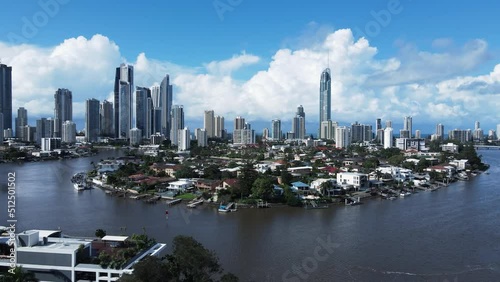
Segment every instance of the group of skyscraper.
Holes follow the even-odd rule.
[[[182,105],[172,105],[173,90],[168,73],[159,84],[149,88],[137,86],[134,92],[134,68],[130,65],[122,64],[116,68],[113,103],[106,100],[88,99],[85,104],[85,140],[89,142],[97,142],[100,136],[121,139],[130,139],[132,143],[140,143],[143,139],[155,136],[164,139],[170,139],[172,144],[187,149],[190,141],[190,132],[184,125],[184,109]],[[28,126],[28,111],[23,107],[18,108],[15,123],[15,135],[12,129],[12,67],[0,63],[0,138],[16,137],[24,141],[36,141],[39,145],[42,138],[60,138],[62,142],[71,143],[76,141],[76,125],[73,121],[73,99],[71,90],[58,88],[54,95],[54,118],[42,118],[36,121],[36,127]],[[318,135],[319,139],[335,140],[336,146],[342,148],[354,143],[374,140],[386,147],[393,147],[393,129],[391,121],[387,121],[384,129],[380,118],[376,120],[374,133],[371,125],[354,123],[349,127],[340,125],[331,119],[331,88],[332,78],[330,69],[326,68],[321,74],[319,92],[319,122]],[[284,136],[281,128],[282,124],[280,119],[272,120],[270,130],[265,127],[262,138],[278,141],[284,139],[306,139],[306,133],[304,108],[300,104],[292,120],[292,129]],[[206,110],[204,114],[204,127],[196,129],[194,133],[199,145],[206,146],[207,138],[226,138],[227,134],[224,124],[224,116],[215,116],[213,110]],[[233,133],[233,144],[250,144],[255,142],[255,134],[250,124],[243,118],[239,116],[235,118]],[[449,138],[465,142],[474,139],[478,140],[483,138],[483,132],[476,121],[474,131],[454,129],[449,132]],[[399,138],[421,138],[419,129],[412,135],[412,116],[406,116],[399,134]],[[444,125],[438,124],[431,139],[444,139]],[[494,130],[490,130],[488,137],[498,137]],[[497,134],[500,129],[500,124],[497,129]]]
[[[106,100],[101,102],[96,99],[86,99],[85,124],[85,140],[89,142],[96,142],[100,136],[122,139],[131,139],[131,133],[139,133],[138,139],[149,138],[153,134],[158,134],[172,140],[175,145],[177,138],[178,130],[184,128],[184,114],[183,107],[179,105],[172,105],[173,90],[167,73],[160,85],[155,85],[150,88],[137,86],[134,93],[134,71],[133,66],[122,64],[116,68],[113,103]],[[63,142],[71,143],[75,142],[76,126],[73,120],[73,99],[71,90],[60,88],[54,93],[54,118],[42,118],[36,121],[36,127],[28,126],[28,111],[23,107],[18,108],[18,115],[16,119],[15,136],[25,141],[35,141],[40,144],[42,138],[61,138]],[[8,129],[7,133],[11,132],[12,122],[12,67],[0,64],[0,117],[2,127],[0,131],[3,137],[4,129]],[[133,94],[135,93],[135,121],[134,114]]]

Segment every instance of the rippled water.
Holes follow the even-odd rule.
[[[458,182],[434,192],[421,192],[406,198],[390,201],[375,199],[366,201],[364,205],[348,207],[335,207],[325,210],[305,210],[300,208],[242,209],[235,213],[218,214],[214,207],[202,206],[194,210],[185,209],[182,204],[169,209],[169,219],[165,218],[165,204],[148,204],[136,200],[110,197],[98,189],[76,192],[69,180],[72,174],[89,168],[91,162],[119,153],[113,150],[96,157],[61,161],[0,165],[1,184],[0,199],[6,199],[6,176],[8,171],[16,171],[18,231],[34,228],[47,229],[62,229],[66,234],[92,236],[96,228],[103,228],[110,234],[147,232],[160,241],[170,243],[172,238],[180,234],[191,235],[218,254],[225,269],[238,275],[242,281],[500,281],[500,210],[498,206],[500,198],[500,151],[481,151],[485,161],[492,165],[488,174],[480,175],[467,182]],[[0,222],[6,222],[6,214],[1,212]],[[324,249],[325,242],[330,242],[328,248]]]

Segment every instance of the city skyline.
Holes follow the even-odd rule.
[[[204,110],[210,109],[227,118],[229,125],[235,116],[242,115],[258,130],[274,118],[280,118],[285,129],[294,117],[295,106],[302,105],[308,114],[307,133],[316,133],[319,125],[311,122],[319,119],[317,94],[318,90],[317,79],[323,69],[330,67],[332,77],[332,120],[346,125],[356,121],[366,124],[377,118],[399,121],[401,116],[413,116],[423,133],[431,133],[438,122],[453,128],[472,128],[474,120],[481,120],[484,130],[495,129],[500,120],[497,98],[500,68],[498,62],[499,42],[487,21],[495,2],[485,1],[473,7],[483,13],[482,17],[472,14],[467,22],[477,28],[469,29],[451,15],[462,15],[471,9],[462,3],[453,6],[447,15],[436,17],[444,4],[397,1],[396,6],[390,8],[387,1],[364,1],[356,5],[349,3],[326,3],[321,10],[310,4],[276,36],[276,26],[252,24],[247,14],[260,10],[264,18],[276,22],[271,16],[279,7],[274,3],[266,3],[267,10],[258,9],[260,1],[242,3],[220,18],[216,9],[209,3],[200,4],[191,11],[199,14],[198,22],[207,25],[194,31],[190,25],[180,25],[177,31],[164,31],[155,26],[148,26],[148,32],[135,34],[140,38],[146,37],[154,42],[158,40],[153,34],[172,33],[169,37],[174,44],[137,44],[140,40],[125,37],[108,23],[116,22],[117,15],[109,12],[112,7],[106,4],[95,13],[108,13],[110,17],[85,26],[76,26],[76,19],[91,11],[81,3],[71,2],[60,5],[48,24],[38,27],[36,34],[23,35],[23,16],[30,20],[35,12],[44,10],[36,3],[20,3],[6,18],[0,30],[0,56],[3,64],[13,67],[13,111],[22,106],[28,110],[31,125],[38,118],[52,116],[51,95],[62,86],[73,91],[74,109],[73,118],[78,130],[84,129],[85,101],[90,98],[113,101],[113,74],[110,70],[123,63],[134,66],[135,85],[146,87],[160,84],[165,74],[170,74],[170,84],[175,94],[172,103],[185,105],[186,125],[192,128],[202,127]],[[215,28],[221,31],[220,35],[209,38],[214,44],[194,44],[191,40],[205,34],[201,30]],[[432,20],[428,28],[413,28],[423,23],[418,20],[423,14]],[[142,11],[142,5],[123,4],[120,8],[126,11]],[[135,22],[122,24],[135,32],[146,23]],[[160,19],[166,27],[173,18]],[[31,54],[35,61],[26,59],[23,54]],[[252,34],[260,34],[268,40],[263,40]],[[439,32],[431,26],[442,26]],[[334,17],[346,13],[350,17]],[[173,6],[185,6],[176,2]],[[188,9],[179,14],[190,13]],[[462,27],[459,34],[456,26]],[[171,130],[165,129],[166,136]]]

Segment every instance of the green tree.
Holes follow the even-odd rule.
[[[267,176],[263,176],[258,178],[254,181],[252,188],[252,193],[254,197],[262,199],[267,201],[268,200],[272,199],[274,196],[273,182],[272,178],[271,178]]]
[[[439,140],[432,140],[431,142],[430,140],[429,146],[429,150],[432,152],[441,152],[441,141]]]
[[[241,197],[245,197],[249,195],[251,192],[253,185],[254,181],[258,178],[258,172],[254,170],[253,165],[253,164],[249,162],[249,163],[245,164],[240,172],[239,181],[239,187],[241,195]]]
[[[473,145],[465,145],[460,148],[459,149],[459,153],[457,156],[458,159],[466,159],[468,160],[468,164],[474,169],[485,169],[485,165],[481,162],[481,157],[477,155],[477,153]]]
[[[104,238],[102,237],[106,236],[106,231],[102,229],[97,229],[95,232],[95,236],[100,238]]]
[[[213,251],[207,249],[193,238],[188,236],[176,236],[173,241],[173,251],[171,260],[174,262],[177,267],[178,273],[178,277],[183,281],[213,281],[212,275],[221,273],[222,269],[219,263],[219,261],[216,255]]]
[[[401,155],[401,150],[397,148],[386,148],[379,151],[378,155],[381,157],[385,159],[388,159],[392,157],[393,156],[397,155]]]
[[[290,182],[291,184],[293,180],[293,176],[285,169],[286,170],[282,170],[280,174],[281,180],[284,185],[290,185]]]
[[[175,172],[175,174],[174,174],[177,179],[182,178],[194,178],[199,176],[194,172],[194,171],[192,168],[187,165],[182,165],[180,169]]]
[[[218,166],[213,164],[208,166],[204,169],[204,177],[208,179],[220,180],[222,176],[222,174]]]
[[[431,162],[429,160],[422,158],[424,159],[420,159],[416,166],[416,171],[419,172],[423,172],[424,170],[425,169],[431,166]]]
[[[293,192],[290,187],[286,186],[285,185],[284,192],[284,198],[287,205],[292,206],[302,206],[302,202],[301,201],[298,197],[297,194],[293,193]]]
[[[139,262],[134,266],[134,270],[132,275],[125,275],[119,280],[122,282],[157,282],[170,281],[175,280],[176,277],[172,270],[172,268],[168,266],[168,264],[156,257],[152,256],[148,256]]]
[[[405,157],[403,155],[399,154],[398,155],[394,155],[392,156],[388,159],[388,163],[395,166],[399,165],[404,161]]]
[[[334,186],[333,182],[329,181],[324,181],[326,182],[321,183],[320,188],[321,194],[325,196],[326,195],[330,196],[329,195],[329,190],[333,189],[334,187]]]
[[[369,169],[374,169],[378,167],[380,163],[379,162],[378,158],[373,157],[366,159],[363,163],[363,167]]]

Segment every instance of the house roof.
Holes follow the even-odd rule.
[[[100,240],[105,241],[122,242],[123,242],[128,239],[128,236],[120,236],[106,235]]]
[[[309,187],[309,185],[299,181],[291,183],[294,187]]]
[[[339,169],[335,167],[329,166],[327,166],[323,168],[320,170],[326,171],[330,173],[336,173]]]
[[[236,185],[240,182],[239,181],[237,178],[232,178],[224,180],[224,184],[225,183],[230,186]]]

